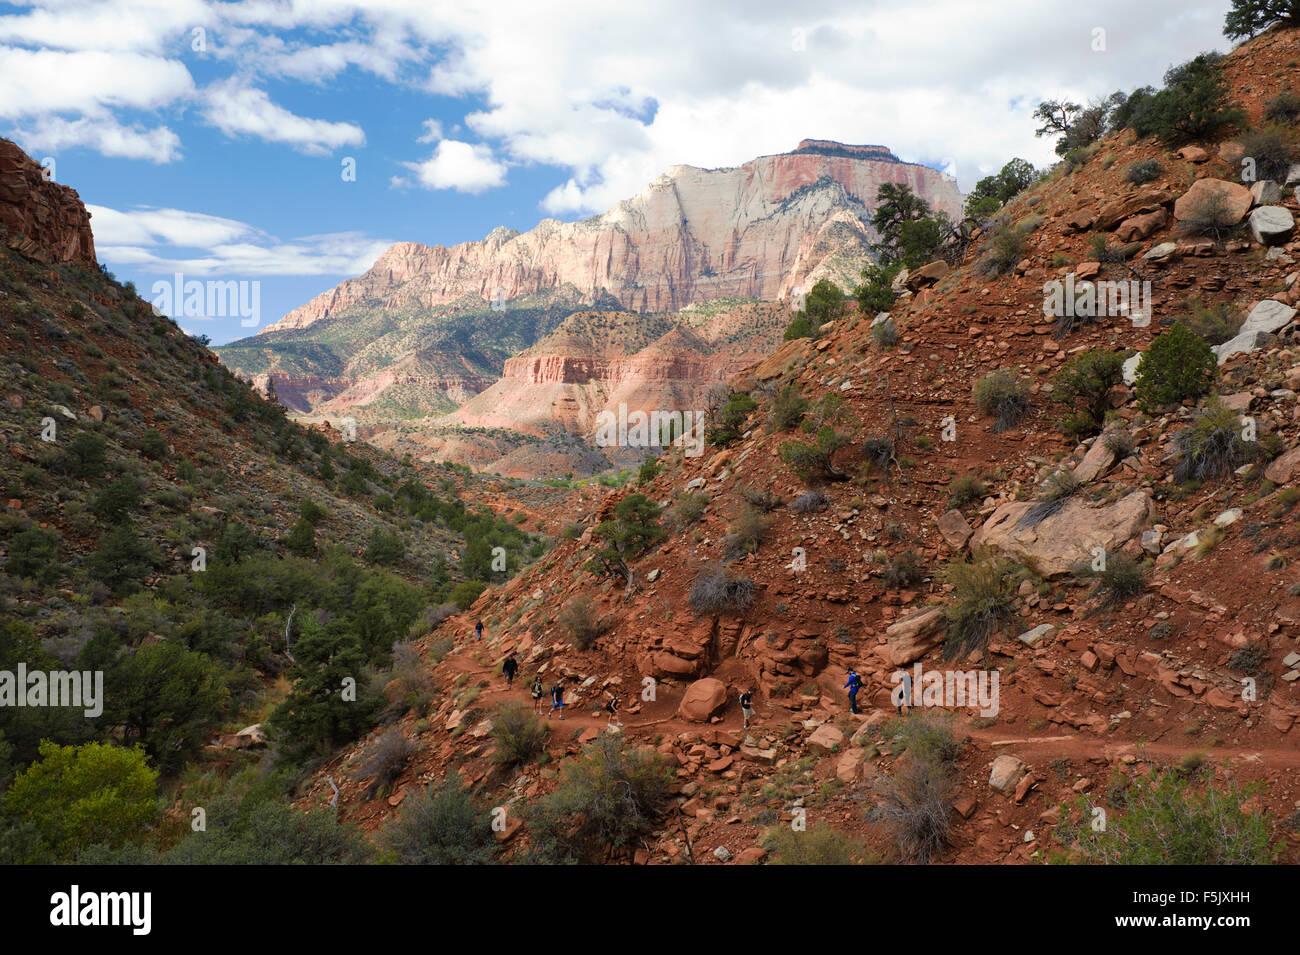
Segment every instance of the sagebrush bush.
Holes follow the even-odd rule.
[[[1017,527],[1031,527],[1059,512],[1070,498],[1082,491],[1084,484],[1069,470],[1058,470],[1047,477],[1040,486],[1037,499],[1024,513],[1017,523]]]
[[[556,622],[564,631],[577,649],[584,650],[590,648],[605,630],[606,625],[597,612],[593,601],[586,594],[580,594],[569,601],[557,616]]]
[[[779,390],[774,398],[768,414],[768,423],[770,431],[783,431],[794,427],[802,420],[810,405],[809,401],[803,397],[797,384],[787,383]]]
[[[976,382],[973,388],[974,403],[980,412],[994,419],[993,433],[1001,433],[1017,425],[1028,415],[1030,408],[1028,388],[1011,369],[1001,369]]]
[[[985,243],[983,256],[978,260],[976,268],[980,274],[990,277],[996,277],[1010,272],[1023,257],[1026,233],[1017,225],[1004,218],[995,225]]]
[[[739,496],[751,507],[765,513],[771,512],[783,506],[784,502],[781,497],[769,489],[743,485],[738,488]]]
[[[1157,336],[1139,360],[1136,373],[1135,392],[1139,405],[1145,411],[1191,398],[1199,397],[1208,391],[1217,373],[1217,358],[1206,341],[1176,321],[1169,330]]]
[[[1222,193],[1213,192],[1206,195],[1179,220],[1178,229],[1183,235],[1208,237],[1217,242],[1222,241],[1240,229],[1240,221],[1232,211],[1226,197]]]
[[[1054,378],[1053,400],[1067,406],[1072,413],[1058,421],[1058,428],[1071,436],[1085,436],[1101,429],[1109,404],[1109,393],[1122,379],[1123,354],[1102,349],[1091,349],[1072,358]]]
[[[1141,185],[1153,181],[1158,178],[1164,170],[1159,160],[1151,159],[1137,161],[1129,165],[1125,173],[1125,181],[1135,185]]]
[[[680,492],[666,511],[665,522],[675,531],[680,531],[699,521],[703,515],[710,501],[709,494],[696,491]]]
[[[1176,434],[1173,442],[1177,461],[1173,474],[1175,482],[1202,481],[1230,475],[1238,468],[1257,459],[1261,454],[1259,442],[1246,439],[1243,435],[1243,425],[1237,413],[1215,402],[1198,414],[1191,424]]]
[[[1273,97],[1264,102],[1264,118],[1271,123],[1293,123],[1300,118],[1300,96],[1289,90],[1284,90]]]
[[[924,567],[922,559],[919,553],[913,549],[908,549],[888,564],[883,571],[882,576],[886,584],[892,588],[899,589],[910,586],[921,581],[924,577]]]
[[[830,498],[820,491],[813,490],[802,493],[791,502],[790,509],[798,513],[814,513],[825,509],[830,503]]]
[[[833,463],[834,455],[845,442],[845,436],[827,424],[818,431],[814,440],[808,442],[793,440],[782,445],[779,450],[780,459],[809,487],[818,486],[830,481],[844,479],[844,474]]]
[[[585,750],[582,757],[564,762],[557,788],[528,815],[529,828],[534,840],[534,858],[541,862],[599,864],[608,861],[610,849],[623,849],[649,830],[670,803],[675,774],[661,755],[648,747],[638,747],[626,742],[620,734],[603,733]]]
[[[893,775],[879,774],[873,779],[872,787],[877,800],[873,815],[892,830],[900,858],[905,863],[927,864],[946,847],[949,838],[953,800],[956,789],[951,771],[944,765],[933,760],[908,758],[898,763]]]
[[[728,560],[733,560],[757,552],[762,539],[769,529],[771,521],[764,513],[756,508],[746,506],[733,523],[724,539],[724,551]]]
[[[872,325],[870,331],[871,336],[876,345],[883,349],[893,348],[897,343],[899,336],[898,329],[891,316]]]
[[[710,565],[700,570],[693,583],[688,600],[695,613],[712,614],[730,611],[743,611],[753,604],[756,587],[752,579],[738,575],[733,576],[722,565]]]
[[[454,775],[436,787],[431,787],[417,797],[405,799],[400,815],[381,833],[380,842],[400,863],[410,865],[483,865],[492,863],[497,850],[496,838],[491,826],[490,808],[477,803]]]
[[[1219,345],[1235,336],[1238,332],[1243,320],[1238,310],[1230,303],[1213,303],[1205,304],[1198,301],[1190,301],[1186,311],[1175,316],[1174,320],[1199,336],[1211,345]]]
[[[520,765],[531,761],[543,752],[549,732],[548,724],[516,701],[510,701],[498,708],[492,718],[492,736],[497,745],[492,757],[495,762],[508,766]]]
[[[1281,183],[1286,182],[1286,174],[1297,157],[1297,149],[1293,135],[1283,127],[1276,125],[1268,125],[1251,129],[1239,138],[1245,156],[1254,160],[1256,181],[1269,180]]]
[[[405,736],[401,726],[394,726],[383,732],[376,741],[363,752],[357,763],[354,774],[357,779],[370,781],[364,794],[367,799],[386,797],[392,784],[398,778],[416,749],[415,744]]]
[[[948,507],[952,509],[959,509],[973,503],[977,503],[983,500],[989,492],[987,485],[974,474],[966,474],[956,478],[949,484],[947,489],[949,494]]]
[[[943,656],[949,660],[962,657],[977,649],[982,650],[997,631],[1014,617],[1013,605],[1014,597],[1011,581],[1011,566],[1008,561],[981,556],[970,562],[958,558],[950,562],[944,570],[944,579],[954,588],[945,611],[948,628]]]
[[[1102,570],[1091,572],[1096,581],[1092,595],[1101,598],[1102,606],[1113,606],[1139,595],[1143,589],[1146,568],[1142,563],[1123,554],[1105,554],[1105,562]]]
[[[942,764],[954,763],[960,754],[961,744],[953,715],[946,710],[914,710],[903,716],[890,719],[883,724],[879,732],[882,738],[895,739],[911,758],[929,760]],[[914,687],[914,692],[919,692],[920,688]]]
[[[780,865],[843,866],[865,864],[876,864],[880,861],[870,849],[841,833],[828,824],[815,824],[802,831],[795,831],[786,825],[773,826],[762,835],[761,844],[770,855],[769,864]]]

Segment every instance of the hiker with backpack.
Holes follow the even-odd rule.
[[[741,693],[738,700],[742,710],[744,730],[750,728],[750,721],[755,717],[755,711],[753,707],[753,697],[754,689],[751,687]]]
[[[475,630],[476,634],[476,640],[481,641],[483,632],[483,625],[480,619],[476,624]]]
[[[861,680],[858,674],[854,668],[850,667],[847,681],[845,687],[848,691],[848,696],[851,713],[855,715],[859,713],[857,702],[857,695],[861,687]]]
[[[534,713],[540,712],[541,702],[544,691],[543,683],[540,675],[536,675],[530,687],[530,695],[533,701],[534,707]]]
[[[612,726],[616,725],[621,727],[622,723],[617,718],[617,713],[619,698],[615,695],[611,695],[610,699],[605,702],[604,709],[608,715],[608,720],[607,725]]]
[[[502,673],[506,676],[508,685],[507,688],[511,689],[513,685],[513,680],[519,668],[519,664],[513,654],[509,654],[502,665]]]
[[[564,693],[563,682],[562,679],[552,685],[550,691],[552,700],[551,707],[547,714],[548,721],[552,713],[558,709],[560,712],[559,719],[563,720],[565,718],[563,713],[564,703]]]

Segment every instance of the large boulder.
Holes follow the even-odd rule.
[[[1168,216],[1162,207],[1152,212],[1140,214],[1129,218],[1123,221],[1116,230],[1116,236],[1120,241],[1127,242],[1146,239],[1167,224]]]
[[[1151,184],[1147,184],[1124,196],[1106,203],[1098,212],[1094,227],[1100,230],[1109,231],[1115,229],[1123,221],[1137,215],[1156,211],[1174,199],[1176,194],[1172,189]]]
[[[1270,462],[1265,471],[1265,478],[1276,485],[1289,484],[1300,472],[1300,445],[1285,452]]]
[[[1253,198],[1249,190],[1244,185],[1217,179],[1207,178],[1198,180],[1174,203],[1174,216],[1179,220],[1184,220],[1192,217],[1216,200],[1221,203],[1223,226],[1239,223],[1251,208]]]
[[[1270,335],[1279,331],[1290,323],[1296,314],[1296,309],[1273,299],[1266,299],[1257,303],[1252,309],[1235,337],[1213,348],[1218,360],[1221,365],[1234,354],[1252,352]]]
[[[802,359],[808,354],[812,347],[812,339],[801,338],[788,341],[762,361],[738,373],[732,380],[733,387],[741,391],[752,390],[756,383],[773,379],[783,377]]]
[[[1257,206],[1265,206],[1274,205],[1282,200],[1281,188],[1277,182],[1270,180],[1261,180],[1254,183],[1250,188],[1253,200]]]
[[[1151,516],[1151,500],[1145,491],[1134,491],[1113,504],[1098,507],[1087,504],[1079,496],[1071,497],[1058,512],[1032,524],[1024,519],[1034,502],[1014,501],[1001,505],[971,539],[972,551],[987,548],[1011,557],[1033,568],[1045,578],[1067,576],[1078,564],[1092,562],[1094,547],[1103,547],[1107,553],[1115,552],[1139,535]]]
[[[958,551],[962,550],[970,538],[973,531],[959,509],[950,509],[941,516],[937,523],[938,529],[950,547]]]
[[[1256,242],[1266,246],[1276,245],[1285,241],[1295,229],[1295,222],[1291,213],[1284,207],[1273,205],[1263,205],[1251,212],[1248,221],[1251,233]]]
[[[1026,774],[1027,770],[1022,760],[1017,757],[1007,754],[1002,754],[995,758],[992,764],[989,786],[996,791],[1009,796],[1014,793],[1017,786]]]
[[[912,663],[943,641],[948,626],[942,607],[929,607],[900,619],[886,629],[886,637],[890,660],[893,665],[900,666]]]
[[[679,705],[678,712],[681,717],[689,721],[705,723],[725,705],[727,697],[725,684],[715,678],[703,678],[692,683],[687,689]]]
[[[1086,483],[1094,480],[1105,473],[1115,462],[1116,456],[1107,443],[1107,432],[1097,437],[1081,462],[1073,471],[1073,476],[1080,481]]]
[[[910,273],[905,281],[905,287],[914,292],[923,287],[933,284],[949,273],[950,267],[946,261],[941,259],[932,261]]]

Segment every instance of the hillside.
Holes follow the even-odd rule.
[[[322,294],[255,335],[216,349],[227,367],[265,388],[269,382],[287,407],[303,415],[350,415],[366,427],[382,427],[449,413],[503,378],[506,359],[544,342],[570,313],[592,309],[629,311],[628,328],[641,313],[672,313],[695,304],[718,300],[773,301],[790,298],[825,276],[850,288],[871,258],[871,216],[881,183],[905,183],[935,208],[959,219],[962,200],[953,180],[927,167],[901,162],[883,147],[853,147],[807,140],[792,153],[761,157],[735,168],[710,170],[675,165],[638,194],[599,216],[571,224],[548,219],[524,234],[499,227],[483,240],[447,248],[404,241],[387,250],[367,273]],[[742,343],[742,351],[758,351],[767,342],[760,336]]]
[[[7,140],[0,145],[0,484],[5,504],[0,526],[0,672],[73,669],[102,674],[101,711],[89,718],[63,707],[14,708],[11,697],[0,708],[0,857],[7,861],[61,861],[88,847],[13,808],[3,794],[44,757],[46,745],[139,744],[168,807],[181,805],[196,785],[209,800],[240,798],[229,777],[250,766],[272,784],[265,792],[282,797],[286,753],[301,760],[370,728],[380,709],[379,689],[403,658],[394,647],[537,558],[565,522],[567,492],[478,479],[451,468],[420,469],[328,427],[306,429],[220,365],[212,353],[95,264],[90,218],[73,189],[44,180],[38,165]],[[348,658],[359,692],[355,711],[307,712],[298,709],[318,663]],[[183,819],[178,808],[147,828],[167,846],[180,838]],[[501,567],[491,566],[493,545],[507,552]],[[114,841],[110,826],[92,840]]]
[[[1300,84],[1300,29],[1275,29],[1234,50],[1219,68],[1245,117],[1214,135],[1174,144],[1120,129],[1077,151],[985,223],[956,268],[919,271],[890,310],[898,341],[871,332],[875,314],[845,313],[817,338],[792,341],[732,379],[735,430],[696,459],[669,449],[639,486],[614,491],[544,559],[417,642],[446,695],[401,725],[414,748],[384,799],[368,798],[348,774],[378,743],[375,737],[346,749],[305,787],[300,806],[321,806],[339,781],[344,817],[372,831],[396,829],[427,784],[458,776],[486,806],[505,807],[504,854],[513,860],[744,864],[801,852],[781,835],[795,817],[858,859],[1001,863],[1122,859],[1110,830],[1132,840],[1148,776],[1178,789],[1172,808],[1221,792],[1233,823],[1255,834],[1250,859],[1297,860],[1300,593],[1296,504],[1300,501],[1300,388],[1295,171],[1283,161],[1275,183],[1236,182],[1274,93]],[[624,760],[635,744],[655,750],[669,768],[664,814],[622,830],[624,843],[592,838],[576,797],[591,778],[631,779],[653,796],[649,770]],[[893,672],[923,670],[999,677],[997,713],[957,705],[946,728],[934,706],[894,722]],[[1049,281],[1150,282],[1150,307],[1086,317],[1044,314]],[[522,720],[504,704],[523,703],[532,677],[563,685],[569,721],[544,720],[534,758],[513,759]],[[1207,392],[1158,401],[1131,377],[1135,364],[1183,375],[1205,356]],[[1100,415],[1089,428],[1061,373],[1086,367],[1128,372],[1093,384]],[[928,849],[902,839],[924,798],[939,807]],[[863,714],[849,714],[843,691],[849,666],[864,678]],[[736,697],[755,687],[757,723],[745,730]],[[622,697],[622,727],[610,731],[600,705],[612,694]],[[508,691],[499,664],[512,653],[523,668]],[[479,618],[488,632],[482,644],[460,637]],[[1185,349],[1164,366],[1155,355],[1181,340]],[[1088,828],[1100,808],[1113,829]]]

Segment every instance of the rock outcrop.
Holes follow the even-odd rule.
[[[47,179],[41,166],[9,140],[0,139],[0,223],[4,229],[4,240],[12,248],[32,258],[49,263],[68,263],[97,268],[97,262],[89,213],[82,204],[75,190]]]
[[[853,265],[866,258],[873,233],[868,223],[880,184],[906,184],[933,207],[959,220],[963,201],[954,179],[927,167],[901,162],[881,146],[850,146],[806,139],[793,153],[761,157],[734,168],[708,170],[682,165],[672,167],[640,193],[599,216],[571,224],[547,218],[525,234],[499,227],[482,240],[448,247],[401,242],[388,249],[365,275],[347,281],[289,313],[262,332],[305,328],[361,301],[392,302],[399,298],[433,308],[468,296],[511,299],[569,283],[595,303],[608,296],[622,307],[640,311],[674,311],[698,301],[727,297],[773,300],[785,297],[829,272],[848,285],[857,277]],[[849,253],[848,274],[838,275],[845,253]]]

